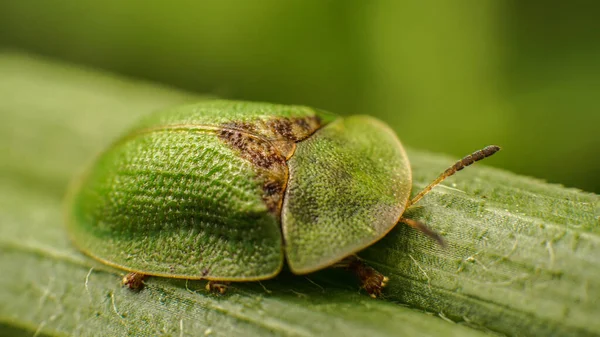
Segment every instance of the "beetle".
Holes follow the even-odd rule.
[[[86,254],[106,264],[130,272],[122,282],[132,288],[139,288],[145,276],[208,280],[207,288],[222,292],[227,282],[255,281],[273,278],[281,271],[285,259],[293,274],[307,274],[330,266],[347,268],[358,276],[362,287],[373,297],[379,296],[388,279],[354,255],[383,237],[400,221],[443,243],[441,237],[422,223],[403,217],[404,210],[416,203],[437,184],[457,171],[498,151],[499,147],[489,146],[460,160],[410,200],[412,179],[409,161],[402,145],[393,131],[375,118],[366,116],[340,117],[324,111],[307,107],[250,102],[215,100],[173,108],[148,115],[99,155],[91,167],[73,183],[69,194],[66,218],[68,232],[75,245]]]

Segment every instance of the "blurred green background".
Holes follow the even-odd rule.
[[[22,50],[90,67],[164,83],[187,90],[215,94],[223,97],[311,105],[342,114],[368,114],[376,116],[390,124],[407,146],[462,156],[487,144],[499,144],[505,149],[501,154],[489,159],[488,164],[589,191],[600,192],[600,66],[600,2],[586,1],[383,1],[273,0],[251,1],[174,1],[0,0],[0,48]]]

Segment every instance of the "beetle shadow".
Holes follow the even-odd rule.
[[[340,268],[327,268],[317,272],[305,275],[295,275],[285,266],[281,273],[272,279],[260,281],[246,282],[231,282],[223,295],[206,290],[207,281],[193,280],[160,279],[165,282],[199,296],[209,296],[216,299],[225,299],[235,296],[273,298],[295,301],[307,301],[312,304],[329,303],[354,303],[365,300],[372,300],[369,296],[360,286],[358,278],[350,271]],[[412,283],[407,281],[402,274],[398,272],[398,267],[413,263],[406,249],[410,248],[410,242],[413,238],[410,232],[416,232],[407,226],[399,225],[388,234],[389,238],[385,238],[357,255],[362,258],[371,266],[390,278],[387,286],[378,300],[385,300],[400,303],[407,303],[406,298],[414,295],[414,291],[411,287]]]
[[[171,285],[199,296],[209,296],[216,299],[226,299],[232,296],[257,296],[268,298],[303,300],[313,303],[354,303],[358,300],[365,299],[370,299],[369,295],[361,288],[357,277],[351,272],[341,268],[327,268],[317,272],[305,275],[295,275],[285,265],[280,274],[270,280],[247,282],[231,282],[223,295],[206,290],[207,281],[195,280],[159,279],[161,283],[165,282]],[[404,270],[415,263],[409,252],[413,251],[415,245],[424,246],[429,246],[433,249],[443,249],[434,241],[406,225],[400,223],[378,242],[358,253],[359,257],[363,259],[371,266],[390,278],[388,284],[379,300],[386,300],[398,303],[408,303],[407,299],[415,294],[414,281]],[[426,208],[416,207],[406,211],[405,216],[414,219],[424,220],[429,217]]]
[[[217,299],[226,299],[233,296],[242,296],[287,299],[292,298],[296,300],[308,300],[314,303],[332,303],[332,300],[340,301],[353,302],[362,296],[368,297],[367,293],[359,287],[358,279],[351,272],[338,268],[329,268],[313,273],[305,275],[295,275],[285,266],[280,274],[269,280],[246,282],[232,282],[228,284],[227,291],[223,294],[213,292],[206,290],[207,281],[158,278],[149,279],[149,283],[173,286],[198,296],[207,296]]]

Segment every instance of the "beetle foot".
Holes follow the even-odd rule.
[[[339,262],[337,265],[342,266],[351,271],[357,276],[361,284],[361,287],[373,298],[380,297],[382,290],[387,284],[390,279],[373,268],[368,265],[356,256],[351,256]]]
[[[207,290],[214,293],[223,294],[227,291],[230,282],[218,281],[208,281],[206,285],[206,290]]]
[[[137,291],[142,289],[144,285],[144,280],[147,276],[147,275],[136,273],[129,273],[125,276],[124,276],[121,282],[122,286],[127,286],[129,289]]]

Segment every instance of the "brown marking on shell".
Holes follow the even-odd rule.
[[[306,139],[321,127],[321,119],[317,116],[287,118],[281,117],[264,120],[258,120],[251,122],[233,122],[223,125],[224,128],[231,130],[237,130],[242,131],[259,136],[271,142],[287,160],[293,155],[296,146],[295,143]]]
[[[241,156],[256,166],[258,176],[262,183],[263,195],[262,197],[270,212],[278,216],[280,212],[283,195],[287,181],[288,174],[286,160],[270,142],[250,133],[237,129],[225,128],[220,131],[219,136],[223,141],[233,148],[239,151]]]
[[[280,152],[284,157],[285,157],[286,161],[290,159],[294,153],[296,148],[296,143],[288,141],[289,140],[276,140],[271,142]]]
[[[267,126],[271,129],[274,134],[278,135],[283,139],[295,142],[298,140],[299,135],[293,132],[291,119],[283,118],[278,118],[267,121]]]
[[[319,116],[307,116],[309,117],[287,118],[276,118],[268,120],[263,124],[261,130],[274,144],[286,158],[286,160],[290,159],[295,151],[296,147],[295,143],[306,139],[321,127],[321,122]]]
[[[308,137],[313,133],[320,128],[320,118],[317,116],[307,116],[309,117],[293,118],[277,118],[266,121],[267,126],[273,134],[279,136],[278,138],[282,138],[289,141],[298,142]]]
[[[296,147],[295,143],[306,138],[320,128],[320,119],[316,116],[298,118],[275,118],[264,121],[260,120],[253,122],[231,122],[223,125],[219,133],[219,137],[230,146],[238,151],[242,157],[257,166],[258,176],[262,183],[263,198],[270,212],[279,217],[284,194],[287,183],[288,175],[287,161],[293,154]]]
[[[269,170],[273,169],[277,170],[277,166],[285,165],[285,159],[270,141],[265,140],[260,137],[238,129],[230,129],[226,128],[221,130],[219,135],[227,144],[240,151],[243,158],[248,160],[258,167]]]

